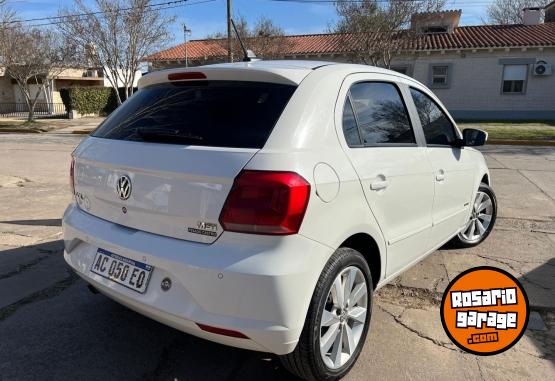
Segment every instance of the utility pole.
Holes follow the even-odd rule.
[[[228,60],[229,62],[233,62],[232,40],[232,27],[231,23],[232,17],[232,0],[227,0],[227,42],[228,56]]]
[[[185,56],[185,67],[188,67],[188,52],[187,39],[187,35],[191,33],[192,31],[185,26],[187,25],[183,23],[184,42]]]

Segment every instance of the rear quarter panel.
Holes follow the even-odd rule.
[[[361,233],[369,234],[376,242],[380,250],[381,268],[381,279],[383,279],[386,260],[386,250],[382,234],[365,200],[363,191],[358,177],[340,144],[334,117],[339,90],[344,79],[351,72],[332,65],[314,71],[302,81],[277,123],[265,146],[253,158],[247,165],[246,169],[283,170],[297,172],[311,184],[311,198],[299,233],[335,250],[347,239],[354,234]],[[315,177],[315,167],[322,163],[332,168],[337,175],[336,179]],[[336,196],[331,199],[319,197],[318,189],[328,188],[337,186]],[[315,258],[315,264],[319,274],[330,257]],[[315,286],[316,278],[311,286]]]

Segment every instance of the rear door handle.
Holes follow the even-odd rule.
[[[439,170],[439,171],[436,175],[436,180],[439,181],[444,181],[445,179],[445,175],[444,170]]]
[[[384,180],[380,181],[376,181],[371,183],[370,186],[371,190],[381,190],[387,188],[389,183],[388,182],[387,180]]]

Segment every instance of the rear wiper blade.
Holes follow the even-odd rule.
[[[174,138],[179,140],[181,139],[185,139],[197,141],[203,140],[203,137],[186,132],[180,131],[179,129],[157,128],[150,128],[137,128],[136,131],[139,136],[144,140],[159,140],[170,139]]]

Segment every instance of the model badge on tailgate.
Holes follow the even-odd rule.
[[[188,227],[188,232],[198,234],[216,237],[217,235],[217,231],[218,227],[217,224],[208,222],[197,221],[197,226],[196,228],[190,227]]]

